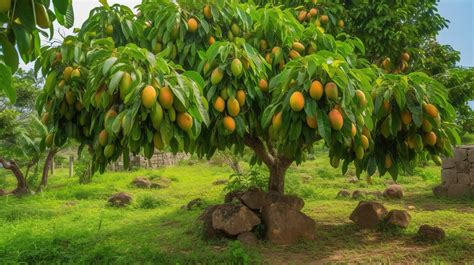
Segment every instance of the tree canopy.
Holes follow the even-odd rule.
[[[282,6],[276,1],[266,5],[233,1],[144,1],[135,15],[127,6],[106,4],[95,8],[76,35],[67,37],[60,47],[44,47],[35,67],[46,77],[44,91],[38,100],[37,109],[51,132],[48,145],[61,145],[70,137],[77,139],[93,153],[94,170],[104,171],[108,162],[118,159],[122,154],[127,165],[128,154],[142,152],[149,158],[156,148],[168,147],[175,152],[182,150],[209,157],[217,150],[232,149],[240,153],[246,145],[256,153],[251,163],[265,163],[270,171],[270,189],[283,193],[284,173],[293,161],[301,164],[314,142],[323,141],[330,150],[331,164],[337,168],[342,161],[342,172],[347,171],[350,162],[355,164],[357,176],[366,170],[370,176],[377,170],[383,175],[388,171],[395,179],[400,171],[412,169],[418,156],[428,152],[438,164],[440,155],[451,155],[453,144],[460,141],[454,126],[455,112],[447,100],[447,93],[442,84],[420,71],[402,75],[413,58],[406,44],[386,45],[387,51],[379,51],[366,38],[367,47],[357,33],[356,19],[369,19],[361,12],[347,16],[349,3],[291,1]],[[395,53],[401,64],[397,72],[382,62],[384,70],[371,63]],[[413,27],[423,28],[427,18],[422,18],[406,31],[416,35]],[[383,43],[399,38],[388,33]],[[380,27],[386,27],[382,20]]]

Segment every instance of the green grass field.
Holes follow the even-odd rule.
[[[403,176],[398,181],[405,188],[406,196],[402,201],[382,201],[388,209],[406,209],[409,205],[417,207],[411,212],[412,220],[409,228],[403,231],[383,232],[358,230],[349,219],[349,215],[359,202],[351,199],[335,199],[339,189],[382,191],[390,180],[388,176],[374,179],[370,186],[365,180],[350,185],[340,171],[329,167],[326,155],[320,155],[324,157],[290,168],[287,178],[287,192],[300,196],[306,200],[304,211],[317,221],[316,240],[285,247],[280,247],[265,243],[250,248],[231,241],[216,241],[208,242],[201,239],[200,225],[196,220],[203,209],[181,210],[182,206],[192,199],[201,198],[209,205],[222,202],[225,193],[223,185],[212,185],[213,181],[227,178],[231,173],[230,168],[203,161],[193,164],[184,161],[181,165],[152,171],[144,170],[118,173],[110,172],[94,178],[92,184],[80,185],[76,179],[66,178],[66,170],[60,170],[51,178],[49,189],[43,193],[21,198],[0,197],[0,264],[21,262],[30,263],[74,263],[115,264],[146,263],[187,264],[191,263],[212,264],[258,263],[267,262],[272,264],[347,263],[461,263],[472,264],[474,260],[474,199],[443,200],[433,197],[431,190],[440,180],[440,169],[434,166],[418,169],[415,176]],[[433,245],[416,242],[413,238],[421,224],[438,225],[446,230],[447,236],[445,241]],[[170,188],[155,190],[140,190],[129,185],[136,176],[161,176],[171,179]],[[135,197],[132,206],[120,209],[109,207],[106,202],[109,195],[121,191],[127,191]],[[11,181],[2,186],[12,185]]]

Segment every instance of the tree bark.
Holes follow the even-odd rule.
[[[287,158],[282,155],[278,155],[277,153],[269,141],[266,141],[266,146],[258,137],[254,137],[248,134],[244,135],[244,144],[251,148],[256,154],[263,162],[268,168],[270,173],[268,185],[268,190],[271,191],[276,192],[280,194],[284,194],[284,188],[285,178],[286,172],[290,165],[292,164],[293,160]]]
[[[26,194],[29,192],[27,181],[24,175],[16,162],[17,161],[11,160],[8,162],[6,161],[2,158],[0,158],[0,164],[7,170],[11,170],[17,180],[17,188],[10,193],[12,193],[17,195],[21,195]]]
[[[52,162],[56,153],[56,150],[52,149],[50,149],[47,156],[45,161],[40,184],[38,187],[38,190],[40,190],[48,185],[49,173],[50,167],[52,167]]]

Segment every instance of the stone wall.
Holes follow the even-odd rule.
[[[189,158],[189,155],[184,153],[178,153],[175,155],[169,152],[164,152],[155,150],[154,155],[149,160],[142,156],[134,156],[130,157],[130,163],[131,169],[144,168],[149,168],[154,169],[165,166],[175,165],[182,160]],[[110,170],[119,171],[123,170],[123,159],[119,158],[116,162],[110,165]]]
[[[433,192],[436,196],[445,197],[460,197],[472,195],[474,196],[474,146],[460,146],[455,149],[454,156],[455,157],[443,159],[442,170],[442,184],[434,188]]]

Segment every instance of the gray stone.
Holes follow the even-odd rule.
[[[393,199],[399,199],[403,198],[404,192],[403,193],[403,189],[400,185],[396,184],[395,184],[388,186],[387,189],[386,189],[383,194],[386,198]]]
[[[473,148],[469,150],[468,151],[468,160],[470,163],[474,163],[474,148]]]
[[[379,226],[385,218],[387,214],[386,208],[381,204],[376,202],[370,201],[361,201],[351,215],[350,220],[354,221],[360,228],[365,229],[373,229]]]
[[[434,196],[439,197],[446,197],[448,194],[448,185],[444,184],[442,184],[433,188],[433,192]]]
[[[458,184],[460,184],[469,185],[471,182],[469,174],[465,173],[459,173],[457,174]]]
[[[346,190],[340,190],[337,195],[337,197],[342,198],[347,198],[351,196],[351,195],[350,191]]]
[[[470,163],[466,161],[461,161],[456,163],[456,171],[459,173],[469,173],[470,169]]]
[[[360,180],[356,177],[351,177],[347,179],[347,182],[352,184],[360,182],[358,181]]]
[[[225,237],[225,235],[222,231],[215,229],[214,228],[212,224],[212,215],[215,210],[219,208],[225,206],[223,205],[214,205],[209,207],[199,216],[198,220],[202,222],[203,222],[203,226],[202,235],[205,239],[214,239],[221,238]]]
[[[262,189],[256,188],[252,188],[240,195],[240,201],[249,208],[253,210],[260,210],[265,204],[265,199],[266,195],[264,191]]]
[[[456,184],[457,182],[457,173],[455,169],[443,169],[442,172],[442,182],[446,184]]]
[[[420,240],[431,242],[435,242],[443,240],[445,237],[445,233],[443,229],[437,227],[433,227],[428,225],[421,225],[419,229],[417,234],[417,238]]]
[[[452,184],[448,186],[447,195],[452,198],[461,197],[469,195],[471,192],[471,187],[467,185],[457,184]]]
[[[467,158],[467,150],[462,148],[456,148],[454,152],[454,157],[456,161],[456,162],[465,161]]]
[[[388,214],[386,218],[386,223],[389,227],[390,226],[402,228],[407,228],[411,220],[411,216],[410,215],[407,211],[403,210],[391,210]]]
[[[124,192],[120,192],[120,193],[115,194],[110,197],[109,197],[108,201],[112,206],[117,207],[123,207],[127,205],[131,204],[132,200],[132,196],[129,194]]]
[[[443,169],[447,169],[454,168],[455,166],[455,159],[453,158],[443,158],[442,167]]]
[[[261,222],[257,215],[250,210],[246,206],[240,205],[225,205],[214,210],[212,214],[212,225],[214,229],[220,230],[230,236],[235,236],[244,232],[248,232],[252,230],[255,226],[261,223]]]
[[[203,204],[203,200],[201,198],[197,198],[192,200],[187,204],[185,208],[187,209],[185,210],[191,210],[195,207],[201,207]]]
[[[367,192],[359,190],[355,190],[352,194],[352,198],[357,200],[360,199],[364,199],[366,197],[367,193]]]
[[[470,180],[473,185],[474,183],[474,170],[471,170],[470,173]]]
[[[238,240],[245,245],[250,245],[248,246],[256,245],[258,242],[258,240],[254,233],[250,232],[245,232],[238,235],[237,240]]]
[[[286,245],[295,243],[301,240],[313,240],[315,237],[315,221],[300,211],[290,207],[288,204],[281,202],[273,203],[264,207],[262,211],[262,220],[266,227],[265,238],[273,244]]]

